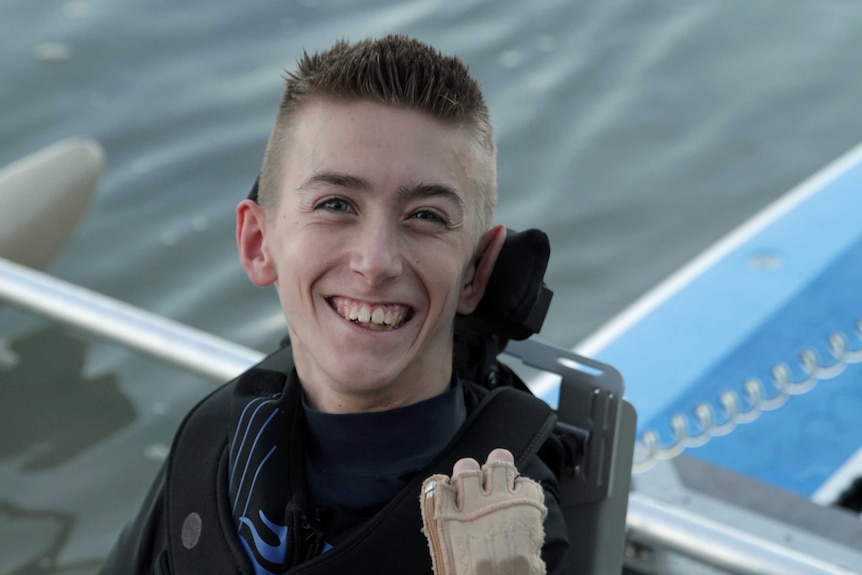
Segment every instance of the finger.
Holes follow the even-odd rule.
[[[462,458],[456,462],[453,468],[453,477],[458,474],[468,471],[480,470],[480,465],[475,459],[471,458]]]
[[[490,463],[496,461],[509,463],[514,464],[514,457],[512,453],[506,449],[501,448],[497,448],[490,452],[487,458],[486,463]]]
[[[485,492],[488,493],[493,491],[497,493],[514,493],[517,470],[513,462],[495,458],[493,460],[490,454],[488,460],[482,467],[484,476]],[[506,452],[510,457],[512,456]]]
[[[455,488],[456,493],[455,502],[457,509],[460,511],[464,509],[466,503],[472,502],[472,506],[480,505],[482,500],[484,476],[483,472],[476,461],[471,459],[475,464],[472,468],[453,474],[451,481],[451,485]]]

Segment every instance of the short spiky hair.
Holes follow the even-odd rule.
[[[287,72],[285,89],[264,159],[260,183],[260,203],[267,208],[279,204],[279,184],[282,178],[282,162],[289,140],[291,119],[306,101],[317,98],[341,101],[366,100],[419,111],[445,123],[470,129],[475,135],[475,153],[479,160],[475,177],[480,196],[478,204],[479,234],[490,228],[496,203],[496,149],[488,111],[478,83],[470,76],[466,65],[456,57],[445,56],[431,46],[402,35],[392,35],[377,39],[368,39],[352,44],[342,40],[323,52],[311,54],[304,53],[295,71]]]

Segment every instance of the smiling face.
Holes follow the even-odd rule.
[[[478,243],[477,161],[469,132],[443,123],[422,113],[371,102],[339,102],[316,100],[307,103],[296,115],[286,153],[279,204],[266,210],[248,200],[239,204],[237,231],[241,260],[252,281],[261,286],[275,283],[288,324],[298,375],[313,406],[323,411],[344,412],[389,409],[425,399],[445,391],[451,376],[453,327],[456,312],[471,313],[478,303],[505,235],[501,226],[486,233]]]

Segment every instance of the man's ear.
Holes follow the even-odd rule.
[[[478,305],[483,296],[495,264],[506,238],[506,228],[503,224],[494,227],[484,234],[479,243],[472,264],[472,276],[468,275],[460,296],[457,312],[464,315],[472,313]]]
[[[238,204],[236,210],[236,236],[240,261],[250,280],[256,285],[262,287],[269,286],[277,280],[277,271],[272,258],[266,249],[264,242],[266,230],[266,215],[263,208],[254,201],[246,199]]]

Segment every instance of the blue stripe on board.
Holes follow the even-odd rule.
[[[809,497],[858,449],[862,438],[862,364],[849,365],[840,376],[820,382],[808,393],[790,398],[781,408],[763,414],[756,421],[740,426],[729,435],[714,438],[703,447],[689,450],[690,455]],[[823,365],[833,363],[827,345],[829,334],[838,331],[848,335],[849,347],[856,350],[862,348],[854,323],[862,315],[862,241],[859,241],[824,273],[784,306],[713,369],[648,424],[655,426],[665,425],[670,414],[677,411],[691,412],[690,406],[706,398],[715,398],[726,388],[741,389],[741,382],[754,375],[766,382],[771,381],[771,366],[780,362],[792,363],[794,381],[804,380],[804,373],[799,366],[799,352],[806,347],[814,348]]]
[[[817,347],[822,361],[827,362],[826,345],[830,332],[839,331],[852,335],[851,348],[860,348],[854,324],[862,312],[862,165],[857,165],[715,264],[595,356],[619,368],[626,380],[626,395],[639,412],[639,433],[654,428],[669,442],[668,420],[676,411],[691,415],[696,404],[706,401],[716,405],[719,394],[726,389],[740,390],[744,381],[754,375],[768,382],[772,365],[780,361],[798,366],[799,352],[806,347]],[[714,438],[705,447],[690,449],[687,453],[809,497],[859,447],[862,430],[862,386],[851,385],[862,377],[862,366],[851,366],[842,377],[818,384],[818,388],[722,438]],[[775,258],[776,267],[752,267],[752,259],[760,256]],[[802,378],[800,369],[794,369],[795,380]]]
[[[661,305],[596,355],[597,359],[607,362],[620,369],[626,381],[626,395],[639,412],[639,432],[681,394],[780,309],[826,268],[835,257],[857,241],[862,233],[862,164],[848,171],[825,189],[811,197],[693,280],[687,287]],[[780,265],[773,268],[757,268],[751,265],[752,258],[761,255],[777,256]]]

